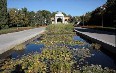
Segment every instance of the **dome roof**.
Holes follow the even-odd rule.
[[[65,16],[61,13],[63,12],[56,12],[58,13],[54,15],[56,16]]]

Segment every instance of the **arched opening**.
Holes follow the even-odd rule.
[[[62,23],[62,19],[60,18],[58,18],[57,21],[58,23]]]
[[[64,20],[67,21],[67,19]]]

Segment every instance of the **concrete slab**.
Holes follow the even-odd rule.
[[[5,53],[3,52],[7,51],[15,46],[24,42],[42,33],[45,31],[45,27],[42,27],[38,28],[27,30],[22,31],[18,32],[11,33],[0,35],[0,54]]]
[[[76,28],[74,29],[77,33],[78,34],[84,38],[95,43],[101,44],[103,48],[112,53],[112,54],[116,54],[116,35],[113,33],[108,32],[104,31],[96,30],[92,29],[82,28],[78,27],[80,28]]]
[[[75,32],[76,31],[80,33],[88,36],[95,39],[110,45],[114,47],[116,47],[116,41],[115,38],[116,40],[116,35],[112,35],[108,34],[104,33],[106,34],[102,33],[102,31],[90,29],[84,28],[78,27],[80,28],[75,28]]]

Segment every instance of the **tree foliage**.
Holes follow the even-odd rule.
[[[86,13],[84,17],[85,26],[86,25],[94,25],[101,26],[102,24],[102,16],[103,18],[103,22],[105,27],[115,27],[116,25],[116,0],[107,0],[107,2],[101,6],[95,9],[94,11]],[[81,20],[82,22],[83,20],[83,16],[80,16]],[[106,9],[103,9],[104,8]]]
[[[29,12],[29,26],[35,26],[35,13],[36,12],[33,11]]]
[[[6,28],[5,27],[7,23],[7,0],[0,0],[0,29],[2,28]]]
[[[51,24],[51,17],[54,17],[57,12],[50,13],[52,12],[45,10],[40,10],[36,12],[32,11],[27,11],[29,10],[25,7],[21,9],[11,8],[10,7],[7,11],[7,1],[5,0],[1,0],[0,3],[0,29],[4,28],[13,27],[20,27],[35,26],[40,26],[47,25]],[[63,11],[64,16],[68,16],[64,13]]]
[[[22,8],[20,11],[18,8],[18,10],[14,8],[10,9],[8,11],[8,15],[9,19],[8,17],[9,21],[9,26],[13,26],[11,27],[16,26],[18,27],[19,26],[28,26],[29,22],[29,14],[27,10],[27,8]]]
[[[51,24],[51,17],[54,17],[57,12],[58,11],[51,13],[50,11],[44,10],[40,10],[36,12],[32,11],[27,11],[29,10],[25,7],[21,9],[11,8],[7,10],[7,0],[1,0],[0,3],[0,29],[4,28],[13,27],[20,27],[35,26],[40,26],[47,25]],[[64,16],[68,16],[64,13],[63,11]]]
[[[56,13],[60,11],[56,11],[51,13],[51,17],[54,17],[56,15],[54,14],[58,14]],[[62,12],[62,13],[64,16],[68,16],[66,13]]]
[[[41,10],[37,11],[37,13],[35,13],[34,19],[36,26],[41,25],[47,25],[51,23],[51,18],[50,20],[51,16],[51,12],[50,12],[46,10],[39,11]]]

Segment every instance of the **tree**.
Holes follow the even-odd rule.
[[[23,7],[25,8],[21,8],[23,9],[18,11],[20,12],[18,13],[19,15],[19,19],[21,25],[22,23],[22,26],[28,26],[29,22],[29,13],[27,9],[28,8]]]
[[[28,26],[29,22],[29,11],[28,13],[27,8],[22,8],[22,10],[17,9],[13,8],[12,8],[8,10],[8,17],[9,25],[15,27],[24,26]]]
[[[38,26],[42,26],[44,23],[44,17],[42,15],[41,11],[37,11],[37,12],[35,16],[35,25]]]
[[[78,18],[77,20],[76,16],[72,16],[74,17],[70,16],[70,18],[69,22],[72,23],[77,23],[77,22]]]
[[[102,24],[102,20],[104,25],[102,26],[107,27],[116,27],[116,9],[115,11],[116,7],[116,0],[107,0],[107,2],[101,6],[95,9],[94,11],[87,13],[86,14],[84,17],[84,21],[86,25],[94,25],[101,26]],[[84,16],[80,16],[82,20],[82,18]],[[101,8],[106,8],[104,10]]]
[[[109,26],[116,27],[116,9],[115,11],[116,7],[116,0],[107,0],[106,5],[105,3],[106,8],[106,12],[104,14],[106,15],[105,20],[106,18],[106,23],[109,23],[106,25]],[[108,21],[109,21],[110,22],[108,22]]]
[[[3,26],[7,26],[7,0],[0,0],[0,29],[3,28],[5,27]]]
[[[29,22],[30,26],[34,26],[35,24],[35,19],[36,21],[35,17],[35,13],[36,12],[33,11],[29,12],[29,17],[28,15],[29,19]]]
[[[12,27],[16,27],[17,25],[18,23],[19,25],[19,20],[17,12],[18,12],[18,10],[14,8],[10,8],[12,9],[8,9],[8,18],[9,26]]]
[[[41,12],[44,19],[44,24],[48,24],[46,25],[51,24],[51,12],[46,10],[42,10]]]
[[[61,13],[65,16],[67,16],[67,14],[63,12]]]
[[[51,23],[51,12],[50,12],[46,10],[41,10],[43,11],[37,11],[37,12],[35,16],[35,21],[37,25],[47,25]]]
[[[55,17],[55,14],[57,14],[57,12],[52,12],[51,15],[51,17]]]
[[[89,21],[91,17],[91,13],[93,12],[87,12],[84,17],[84,21],[85,23],[89,22]]]

